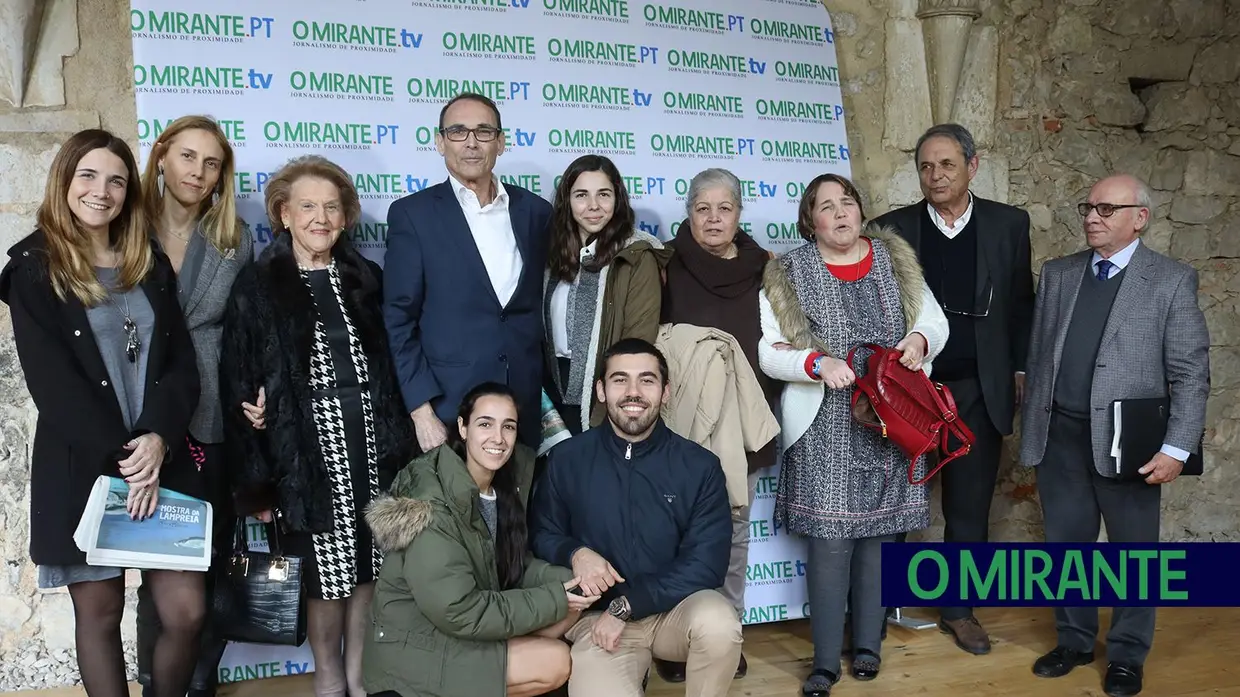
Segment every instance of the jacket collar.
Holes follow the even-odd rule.
[[[644,440],[633,442],[620,437],[616,432],[609,419],[605,419],[597,428],[603,429],[604,433],[603,437],[608,449],[615,455],[624,460],[627,452],[632,460],[638,459],[646,456],[661,446],[668,440],[669,430],[662,417],[659,417],[649,435]]]

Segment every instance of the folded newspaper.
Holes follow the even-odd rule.
[[[86,560],[89,565],[128,568],[191,571],[206,571],[211,561],[213,508],[210,503],[161,487],[155,514],[144,520],[133,520],[125,508],[130,486],[121,478],[102,476],[96,480],[73,538],[80,550],[86,553]]]

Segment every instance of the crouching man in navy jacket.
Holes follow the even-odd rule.
[[[719,459],[706,449],[670,431],[659,415],[669,395],[668,362],[655,346],[641,339],[622,339],[607,351],[596,387],[597,398],[606,404],[607,421],[556,446],[550,453],[545,474],[533,491],[530,534],[534,555],[551,563],[571,568],[583,594],[602,596],[565,635],[570,642],[573,668],[568,687],[570,697],[639,697],[652,657],[686,663],[686,697],[718,697],[728,693],[742,649],[742,627],[733,605],[717,590],[723,585],[729,562],[732,536],[731,511]]]

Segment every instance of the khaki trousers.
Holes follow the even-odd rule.
[[[643,697],[642,682],[649,669],[652,658],[686,663],[685,697],[722,697],[728,693],[740,658],[742,645],[742,625],[731,603],[718,590],[704,590],[689,596],[668,612],[629,622],[622,633],[617,650],[613,654],[597,646],[592,639],[593,624],[602,613],[592,612],[585,614],[565,635],[571,643],[572,672],[568,684],[569,697]]]
[[[745,506],[733,509],[732,513],[733,533],[731,553],[727,575],[721,591],[734,607],[738,617],[743,617],[746,607],[744,598],[746,589],[751,508],[755,492],[758,473],[748,474],[748,500]]]

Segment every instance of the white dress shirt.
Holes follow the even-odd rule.
[[[481,207],[477,194],[449,174],[449,179],[470,229],[497,297],[502,305],[507,305],[518,285],[522,271],[523,263],[516,241],[509,212],[509,196],[498,178],[493,178],[496,195],[491,203]]]
[[[935,225],[947,238],[952,239],[960,233],[968,223],[971,218],[973,210],[973,196],[970,190],[969,195],[969,203],[964,213],[955,221],[953,225],[948,225],[936,209],[927,202],[927,207],[931,220]]]
[[[550,316],[555,354],[558,358],[572,358],[572,353],[567,332],[569,290],[575,285],[580,277],[580,271],[572,283],[560,280],[552,294],[550,309]],[[595,241],[591,243],[580,251],[579,262],[589,256],[593,255],[595,250]]]
[[[1108,271],[1107,279],[1112,278],[1127,266],[1140,243],[1139,237],[1121,250],[1112,255],[1107,259],[1112,265]],[[1188,459],[1190,453],[1165,443],[1161,448],[1161,452],[1183,463]],[[1091,271],[1096,277],[1099,270],[1098,264],[1103,258],[1096,250],[1091,257]]]

